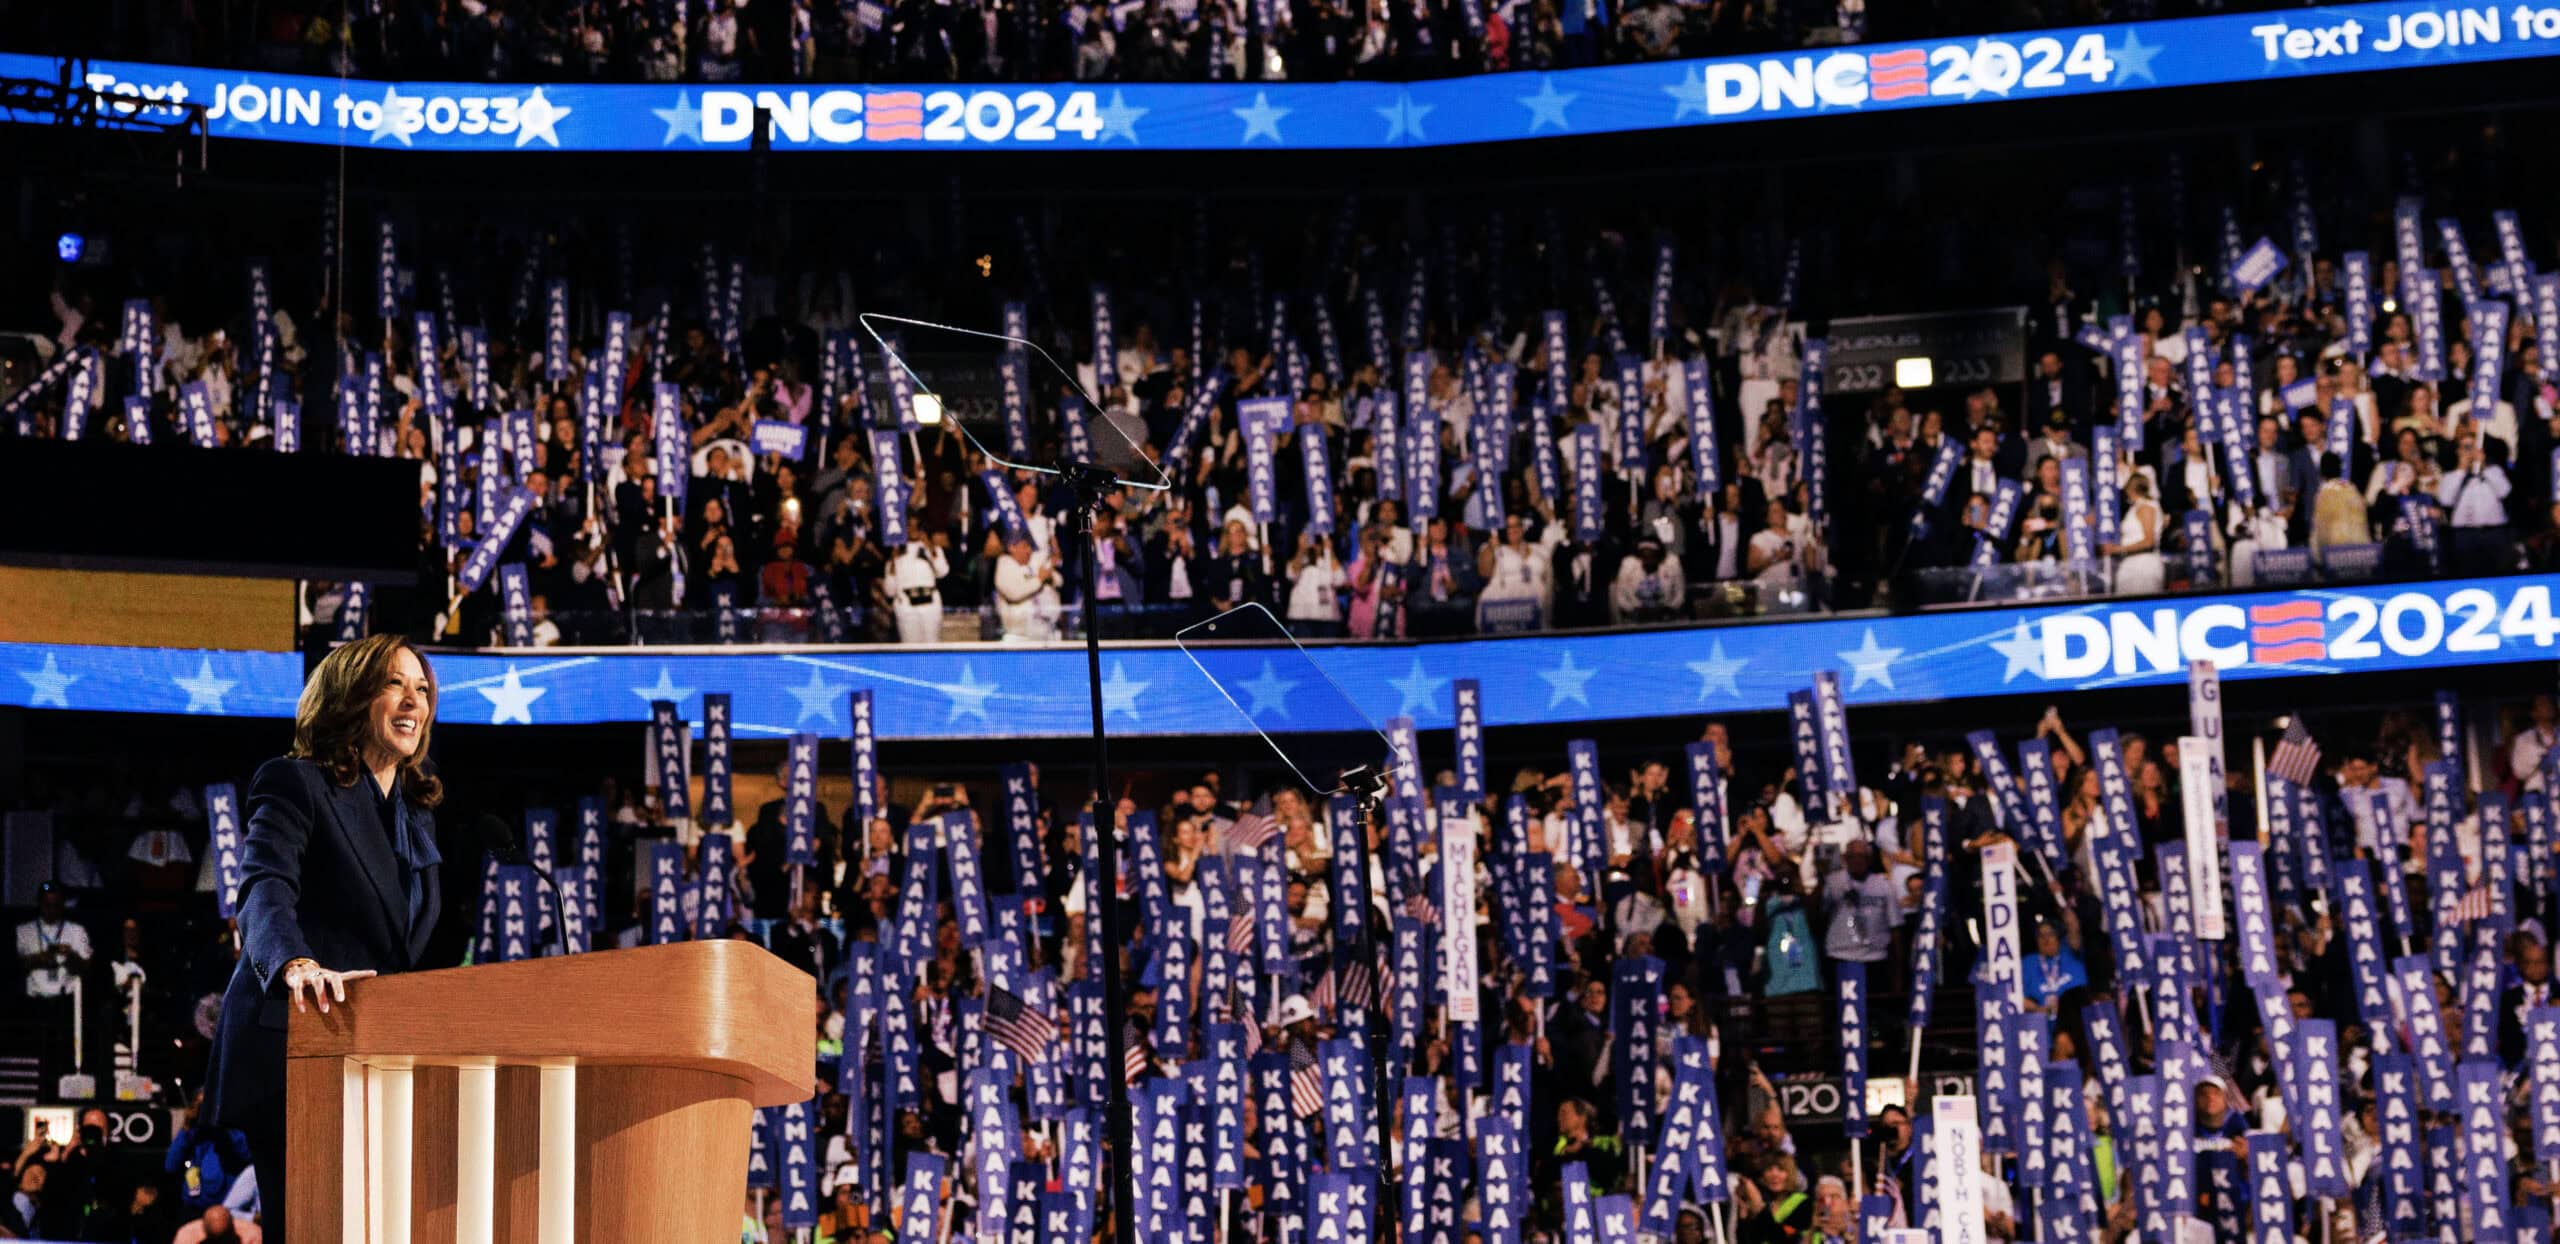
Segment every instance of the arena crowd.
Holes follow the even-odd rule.
[[[2239,736],[2227,761],[2227,936],[2207,941],[2188,859],[2179,742],[2072,719],[2058,706],[1997,736],[1894,739],[1836,800],[1793,759],[1708,723],[1694,747],[1519,763],[1468,798],[1443,735],[1426,735],[1411,776],[1428,792],[1367,823],[1292,786],[1229,790],[1230,774],[1146,775],[1158,797],[1117,799],[1127,979],[1125,1078],[1141,1120],[1245,1101],[1216,1131],[1242,1159],[1223,1199],[1189,1148],[1139,1152],[1139,1178],[1169,1156],[1193,1236],[1328,1238],[1305,1198],[1377,1174],[1369,1058],[1389,1059],[1385,1211],[1414,1239],[1609,1240],[1639,1220],[1689,1239],[1875,1238],[1881,1226],[1931,1222],[1947,1172],[1934,1162],[1931,1100],[1888,1090],[1867,1111],[1814,1113],[1781,1086],[1818,1081],[1884,1085],[1913,1066],[1970,1079],[1981,1116],[1984,1227],[1993,1239],[2165,1237],[2181,1216],[2225,1240],[2476,1237],[2493,1214],[2539,1222],[2551,1188],[2532,1102],[2560,1070],[2560,1017],[2550,987],[2552,698],[2467,707],[2445,696],[2432,708],[2338,717],[2256,769]],[[796,868],[783,802],[739,806],[735,825],[669,818],[655,789],[626,773],[541,816],[559,838],[534,849],[600,911],[595,948],[713,935],[754,939],[821,981],[817,1186],[799,1221],[819,1240],[945,1239],[1006,1222],[1027,1197],[1091,1187],[1102,1067],[1089,821],[1045,793],[1076,778],[1013,765],[971,781],[881,779],[869,820],[849,805],[813,827]],[[62,884],[17,934],[29,1005],[59,1008],[68,978],[143,988],[146,1029],[185,1034],[141,1070],[188,1084],[230,952],[212,903],[207,785],[145,785],[38,787],[35,800],[67,828]],[[160,1177],[118,1175],[75,1137],[19,1152],[9,1229],[70,1241],[256,1234],[255,1176],[236,1137],[180,1132]],[[1453,1020],[1441,938],[1475,941],[1477,1021]],[[786,1239],[784,1186],[744,1191],[742,1240]],[[1473,847],[1474,884],[1452,892],[1439,871],[1463,838]],[[651,890],[653,852],[685,857],[681,889]],[[1794,1001],[1815,1010],[1810,1036],[1770,1019]],[[542,951],[500,945],[483,916],[477,958]],[[596,872],[576,841],[591,818],[602,846]],[[1057,1035],[1026,1045],[1017,1005]],[[2466,1097],[2476,1067],[2492,1087],[2483,1110]],[[1860,992],[1853,1041],[1834,1019]],[[448,920],[485,910],[465,892]]]
[[[1826,322],[1797,311],[1801,244],[1762,249],[1768,284],[1716,278],[1728,239],[1545,213],[1525,229],[1491,218],[1416,231],[1352,204],[1289,235],[1213,231],[1206,204],[1140,274],[1112,284],[1072,283],[1084,261],[1014,217],[1002,252],[846,263],[821,251],[768,261],[703,240],[653,246],[654,271],[617,225],[549,226],[526,238],[349,219],[346,257],[316,272],[248,262],[170,302],[124,271],[65,270],[51,303],[43,356],[14,359],[0,382],[0,434],[394,455],[420,463],[422,574],[447,585],[375,626],[515,644],[1055,637],[1076,618],[1082,543],[1055,539],[1067,500],[1048,478],[997,466],[1066,457],[1102,415],[1126,416],[1175,486],[1114,499],[1099,578],[1106,635],[1163,635],[1223,605],[1262,600],[1304,636],[1386,637],[1629,624],[1827,607],[2547,569],[2560,564],[2552,502],[2554,277],[2532,272],[2530,219],[2464,202],[2342,196],[2314,211],[2300,167],[2262,182],[2288,244],[2248,247],[2235,220],[2216,233],[2223,258],[2146,280],[2062,263],[2007,292],[2027,309],[2018,384],[1947,384],[1805,399]],[[1010,424],[920,426],[856,308],[1025,334],[1061,364],[1024,368]],[[920,353],[915,370],[938,386],[989,361]],[[528,504],[493,556],[472,557],[518,487]],[[316,628],[339,621],[344,585],[315,585],[304,602]],[[2243,288],[2237,265],[2269,248],[2297,258]],[[1268,267],[1281,258],[1335,276],[1295,292]],[[2127,256],[2142,261],[2141,217],[2126,201]],[[1061,404],[1067,367],[1089,400]]]

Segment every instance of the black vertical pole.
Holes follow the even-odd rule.
[[[1115,1244],[1136,1244],[1130,1173],[1132,1130],[1125,1071],[1126,1040],[1120,1009],[1124,1002],[1119,958],[1124,942],[1116,893],[1118,862],[1114,817],[1116,802],[1109,796],[1107,739],[1100,667],[1097,550],[1087,546],[1080,578],[1093,733],[1092,803],[1099,879],[1087,896],[1087,920],[1100,917],[1103,952],[1099,975],[1106,1009],[1106,1122],[1109,1148],[1106,1167]],[[1071,517],[1071,532],[1080,539],[1090,540],[1102,490],[1110,484],[1110,476],[1095,468],[1078,464],[1065,469],[1069,481],[1078,491]]]
[[[1392,1042],[1391,1000],[1394,986],[1392,941],[1393,905],[1390,899],[1384,928],[1380,928],[1374,902],[1360,913],[1366,934],[1357,953],[1366,957],[1377,991],[1366,1018],[1370,1046],[1374,1141],[1376,1147],[1374,1239],[1384,1241],[1400,1239],[1403,1220],[1401,1201],[1397,1194],[1397,1168],[1391,1143],[1393,1111],[1401,1099],[1401,1081],[1411,1068],[1389,1066],[1389,1048]],[[1371,858],[1373,825],[1392,789],[1392,759],[1379,767],[1373,784],[1358,790],[1360,853],[1357,865],[1366,877]],[[1388,948],[1389,969],[1377,971],[1377,951]],[[1422,1155],[1408,1152],[1407,1163],[1422,1162]],[[1382,865],[1377,873],[1383,882],[1388,866]],[[1366,894],[1367,899],[1386,897]]]
[[[1411,1068],[1389,1066],[1389,1052],[1392,1045],[1392,998],[1394,986],[1392,939],[1392,902],[1386,928],[1372,934],[1372,955],[1381,946],[1388,948],[1388,969],[1374,972],[1378,993],[1372,1010],[1373,1088],[1377,1158],[1377,1222],[1386,1225],[1373,1233],[1379,1241],[1400,1240],[1404,1221],[1391,1136],[1391,1119],[1402,1090],[1402,1080]],[[1416,1164],[1424,1160],[1421,1153],[1407,1152],[1405,1161]],[[1375,921],[1375,911],[1363,914]],[[1365,816],[1363,832],[1368,832]]]

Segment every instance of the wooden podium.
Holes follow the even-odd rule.
[[[748,941],[710,940],[371,978],[349,985],[347,1006],[292,1015],[288,1039],[288,1224],[294,1240],[394,1244],[558,1244],[735,1240],[742,1217],[752,1109],[808,1100],[815,1088],[815,981]]]

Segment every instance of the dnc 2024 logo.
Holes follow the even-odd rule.
[[[1825,107],[1857,108],[1870,102],[1891,103],[1928,98],[1970,100],[1983,95],[1998,97],[2065,89],[2076,76],[2094,87],[2109,84],[2116,65],[2103,35],[2088,32],[2066,44],[2059,37],[2035,37],[2017,45],[1997,38],[1881,51],[1843,51],[1748,60],[1739,58],[1708,63],[1704,72],[1704,105],[1710,117],[1816,110]]]
[[[1092,142],[1106,125],[1092,91],[1076,90],[1057,94],[1041,89],[957,91],[953,90],[711,90],[702,92],[700,141],[709,146],[749,140],[758,109],[768,116],[779,139],[795,144],[817,143],[830,145],[919,141],[929,143],[1053,142],[1064,135]]]
[[[2386,664],[2443,653],[2490,654],[2511,643],[2550,648],[2560,635],[2548,583],[2520,582],[2497,591],[2472,586],[2438,597],[2424,591],[2361,595],[2304,592],[2256,603],[2132,606],[2050,616],[2040,621],[2043,675],[2054,681],[2176,673],[2195,660],[2210,660],[2221,668],[2381,661]]]

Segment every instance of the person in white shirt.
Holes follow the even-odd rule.
[[[19,925],[16,933],[17,951],[25,977],[25,994],[33,1000],[68,997],[74,980],[88,968],[95,954],[86,927],[68,918],[65,897],[60,887],[49,881],[40,888],[36,918]]]
[[[2511,446],[2515,444],[2518,428],[2518,415],[2514,405],[2503,399],[2495,401],[2489,411],[2484,414],[2476,411],[2474,403],[2466,397],[2453,403],[2444,410],[2444,418],[2448,423],[2457,424],[2470,417],[2476,425],[2489,436]]]
[[[1414,537],[1412,531],[1403,524],[1404,509],[1400,501],[1393,498],[1378,498],[1367,504],[1359,516],[1358,527],[1365,529],[1374,524],[1381,525],[1387,533],[1381,560],[1398,565],[1410,564],[1413,559]]]
[[[2528,790],[2540,791],[2545,787],[2543,768],[2546,757],[2556,742],[2560,742],[2560,729],[2554,725],[2560,714],[2555,712],[2554,698],[2548,694],[2535,696],[2529,707],[2529,723],[2514,739],[2509,748],[2509,772]]]
[[[2165,581],[2166,565],[2159,551],[2166,517],[2154,497],[2149,477],[2136,474],[2124,480],[2125,510],[2119,521],[2117,542],[2102,546],[2101,551],[2119,559],[2115,571],[2116,589],[2125,595],[2157,593]]]
[[[122,924],[120,954],[109,966],[112,986],[117,996],[124,997],[136,981],[148,982],[148,972],[143,962],[142,940],[138,921],[128,916]]]
[[[1287,614],[1293,632],[1302,635],[1332,635],[1340,625],[1340,593],[1348,581],[1334,555],[1330,540],[1314,532],[1300,532],[1298,551],[1287,565],[1291,583]]]
[[[2343,761],[2338,772],[2340,802],[2357,826],[2357,846],[2369,854],[2377,854],[2386,846],[2405,846],[2419,811],[2406,779],[2381,775],[2369,754],[2350,753]],[[2378,800],[2389,808],[2395,832],[2392,844],[2377,844],[2373,805]]]
[[[1017,534],[1008,543],[1005,557],[998,561],[993,582],[997,595],[997,614],[1004,639],[1041,640],[1056,639],[1059,608],[1059,573],[1052,560],[1044,556],[1035,559],[1029,537]]]
[[[1498,605],[1504,601],[1536,600],[1542,616],[1546,605],[1547,582],[1552,563],[1552,548],[1528,538],[1528,517],[1518,513],[1506,514],[1501,533],[1481,545],[1477,554],[1477,571],[1483,585],[1479,593],[1479,608],[1488,602]]]
[[[2451,536],[2452,570],[2464,576],[2484,576],[2513,570],[2516,554],[2510,535],[2505,501],[2511,486],[2503,469],[2486,461],[2479,441],[2473,437],[2461,437],[2457,469],[2444,474],[2437,484],[2436,497],[2446,507]]]
[[[1152,326],[1141,321],[1136,327],[1129,342],[1118,347],[1113,367],[1121,385],[1131,388],[1163,367],[1163,360],[1153,336]]]
[[[1639,540],[1635,552],[1623,558],[1611,590],[1612,619],[1618,622],[1660,621],[1678,614],[1685,605],[1686,588],[1680,563],[1667,557],[1662,543],[1649,535]]]
[[[538,595],[530,596],[528,608],[533,621],[532,636],[535,647],[558,647],[563,637],[556,620],[551,616],[546,596]]]
[[[45,1053],[48,1061],[60,1064],[47,1067],[43,1083],[51,1083],[51,1076],[69,1072],[81,1054],[73,1046],[73,986],[92,964],[94,953],[88,932],[81,924],[68,918],[62,886],[49,880],[40,887],[36,918],[17,926],[16,949],[25,977],[26,1010],[45,1027],[47,1035]]]
[[[1800,579],[1801,544],[1794,517],[1783,500],[1770,500],[1764,527],[1750,538],[1747,553],[1747,568],[1753,577],[1763,583],[1781,587],[1793,587]]]
[[[1763,807],[1767,817],[1766,830],[1786,857],[1788,866],[1796,870],[1799,884],[1810,889],[1817,883],[1817,873],[1812,851],[1813,829],[1802,805],[1781,785]]]
[[[923,644],[939,642],[944,609],[937,582],[949,573],[948,557],[941,543],[946,537],[938,532],[930,538],[913,540],[898,552],[891,568],[892,609],[900,644]]]

